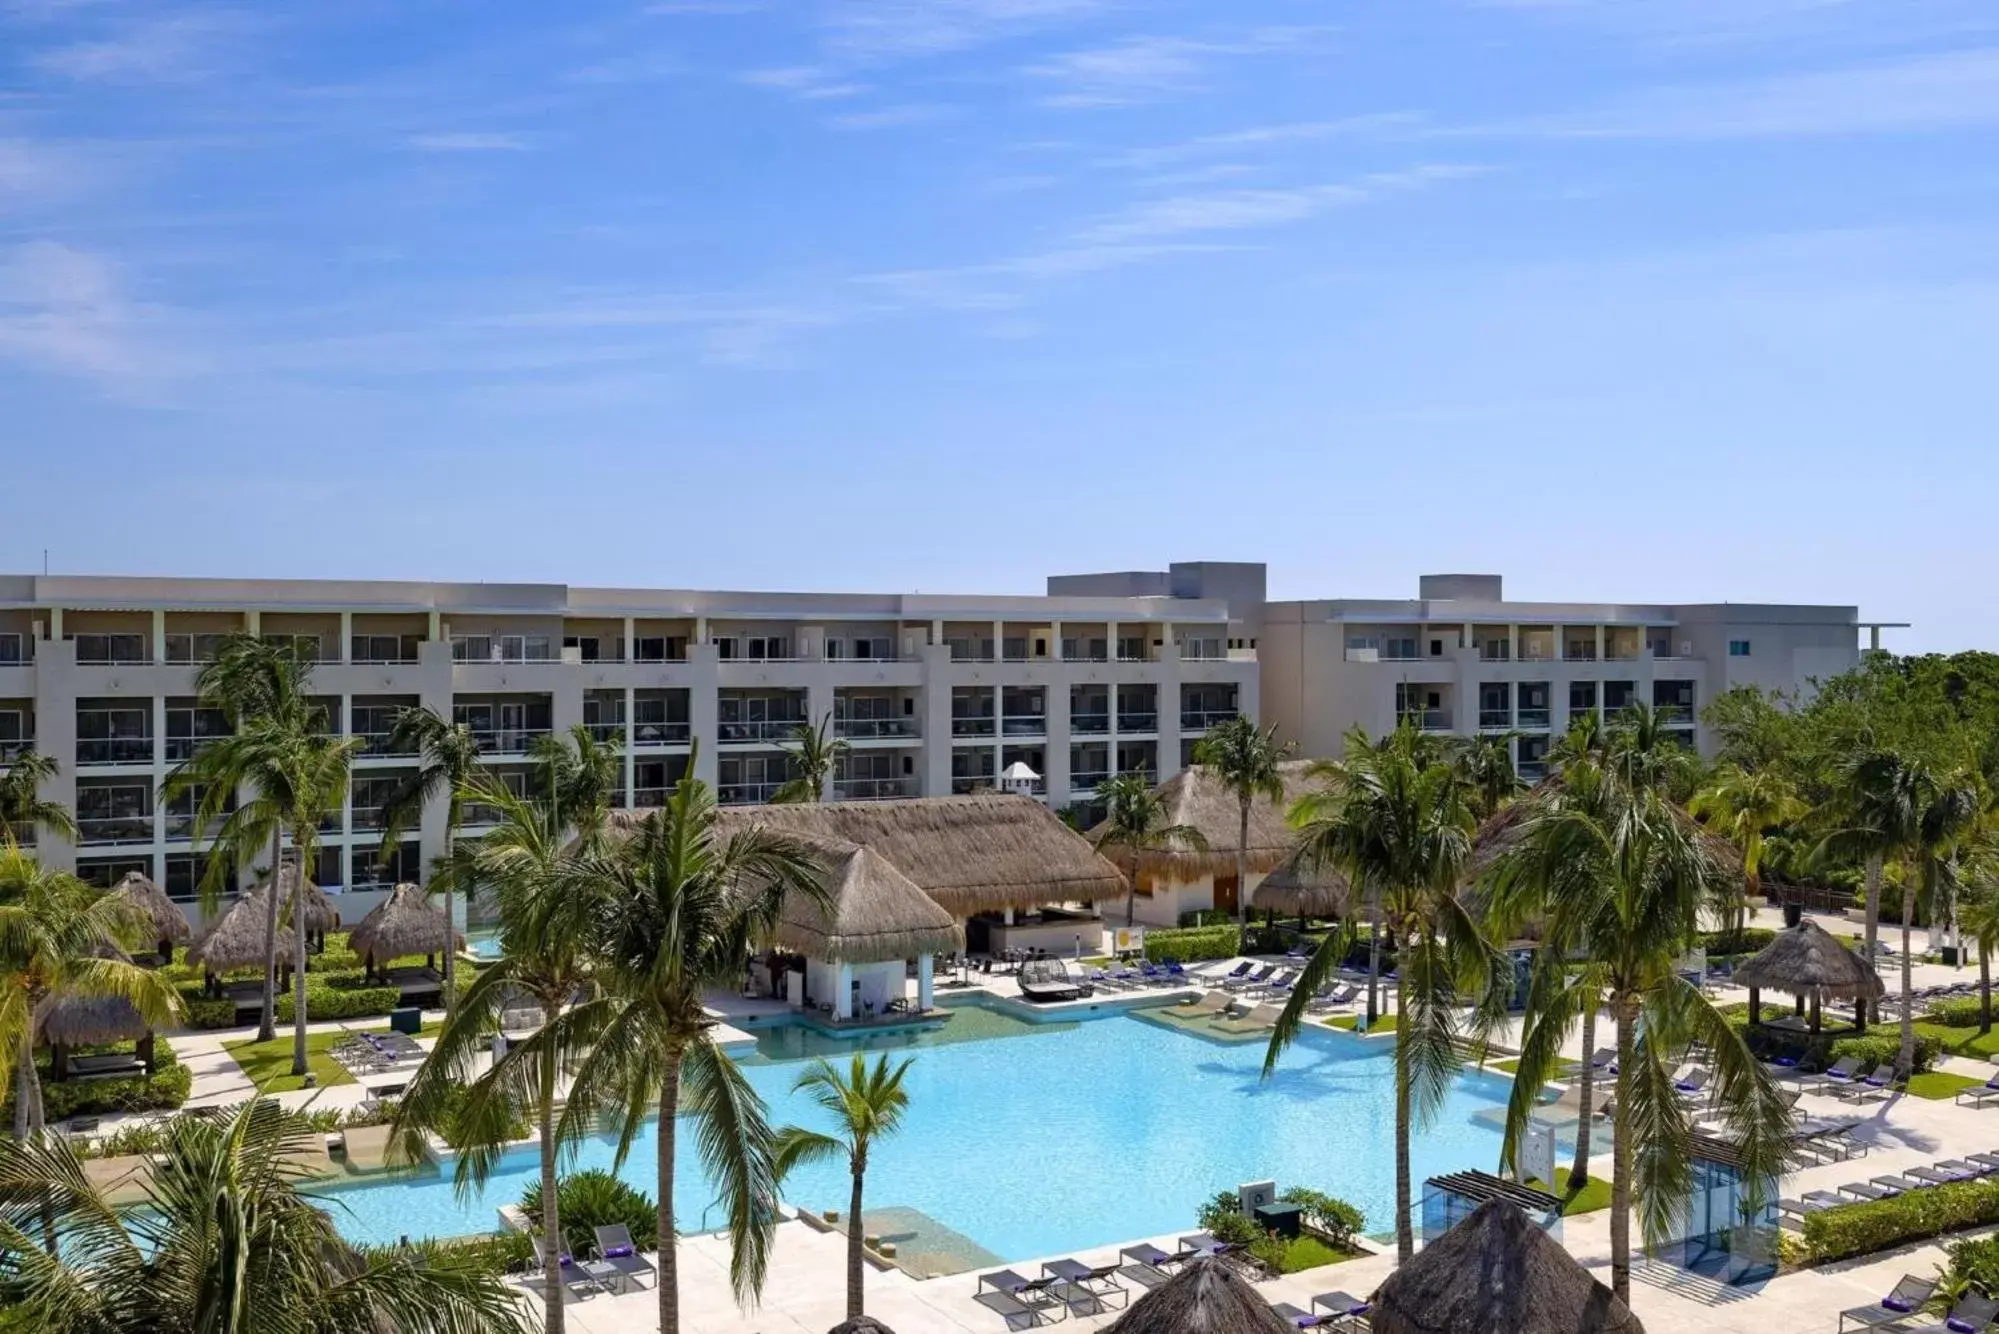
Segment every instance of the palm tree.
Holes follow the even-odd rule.
[[[454,1178],[460,1191],[482,1186],[509,1143],[516,1112],[530,1108],[539,1132],[542,1235],[561,1238],[556,1176],[560,1146],[555,1113],[562,1079],[575,1069],[591,1035],[563,1009],[590,980],[586,916],[576,911],[582,901],[564,892],[559,879],[565,853],[561,827],[542,805],[515,795],[489,774],[480,774],[453,801],[491,807],[499,814],[498,826],[463,853],[471,877],[491,891],[499,910],[503,946],[500,958],[480,972],[458,1007],[448,1015],[433,1050],[408,1087],[398,1111],[395,1135],[414,1159],[424,1131],[438,1129],[452,1110],[458,1151]],[[482,1071],[480,1059],[503,1011],[525,998],[540,1012],[541,1025],[532,1036],[508,1044],[505,1054]],[[559,1334],[564,1326],[559,1245],[546,1249],[544,1334]]]
[[[1481,822],[1491,817],[1526,786],[1513,767],[1509,748],[1510,736],[1482,735],[1465,739],[1453,749],[1453,762],[1460,779],[1472,797],[1475,817]]]
[[[166,1146],[150,1176],[144,1208],[118,1208],[86,1177],[73,1148],[57,1139],[0,1143],[0,1306],[6,1327],[55,1334],[118,1334],[141,1329],[171,1334],[247,1334],[268,1329],[323,1334],[363,1329],[373,1334],[461,1334],[526,1328],[519,1294],[497,1275],[452,1262],[448,1253],[400,1248],[358,1252],[342,1241],[329,1214],[298,1189],[304,1166],[324,1137],[301,1116],[263,1098],[229,1108],[188,1112],[163,1124]],[[62,1240],[59,1247],[39,1251],[19,1221],[44,1209]]]
[[[1249,897],[1247,881],[1247,845],[1250,814],[1254,802],[1260,797],[1274,802],[1283,800],[1285,795],[1281,764],[1293,751],[1292,743],[1277,743],[1275,726],[1260,730],[1253,721],[1240,715],[1210,728],[1195,745],[1192,757],[1195,763],[1209,769],[1225,790],[1236,796],[1239,807],[1239,836],[1236,855],[1237,922],[1245,923]]]
[[[141,930],[140,921],[124,901],[97,890],[69,874],[44,867],[8,839],[0,842],[0,1088],[12,1077],[15,1093],[14,1134],[18,1138],[39,1134],[44,1123],[40,1084],[33,1057],[39,1030],[52,1005],[65,999],[116,998],[131,1004],[151,1028],[168,1028],[182,1010],[178,994],[155,971],[134,965],[123,957],[123,945]]]
[[[427,707],[418,706],[398,712],[388,742],[388,754],[419,756],[419,767],[405,774],[384,805],[381,845],[382,859],[386,862],[407,831],[420,828],[424,810],[441,796],[445,803],[445,849],[441,864],[432,870],[433,889],[442,893],[446,921],[455,921],[455,892],[459,865],[454,853],[464,810],[462,794],[482,771],[477,740],[468,726],[448,721]],[[456,1006],[455,949],[447,947],[444,952],[444,1001],[447,1014]]]
[[[855,1052],[847,1076],[822,1057],[798,1076],[793,1091],[807,1093],[836,1120],[836,1134],[830,1135],[793,1125],[778,1133],[775,1162],[780,1179],[801,1162],[846,1159],[852,1178],[848,1225],[846,1318],[851,1321],[863,1315],[863,1182],[871,1147],[898,1130],[909,1101],[902,1083],[912,1061],[908,1058],[891,1067],[888,1057],[881,1055],[871,1069],[862,1054]]]
[[[775,803],[816,803],[824,800],[827,786],[837,770],[840,759],[848,752],[846,740],[829,735],[832,715],[828,712],[816,726],[806,722],[799,722],[794,729],[790,752],[794,776],[778,788],[771,798]]]
[[[599,741],[586,724],[574,724],[566,738],[552,735],[538,738],[530,750],[531,758],[543,767],[547,790],[552,796],[552,809],[558,826],[581,830],[599,828],[623,788],[624,771],[621,750],[615,741]]]
[[[1729,840],[1741,851],[1749,897],[1761,892],[1760,872],[1765,860],[1765,831],[1789,825],[1803,818],[1810,810],[1783,776],[1772,768],[1749,772],[1731,765],[1720,768],[1707,785],[1695,793],[1687,809]],[[1746,914],[1746,899],[1736,898],[1726,924],[1732,931],[1741,932]]]
[[[1897,1072],[1904,1080],[1913,1073],[1915,1050],[1913,1020],[1911,934],[1919,893],[1936,921],[1948,916],[1944,904],[1955,888],[1954,850],[1961,838],[1971,830],[1982,806],[1976,778],[1965,772],[1938,774],[1924,766],[1911,766],[1918,803],[1916,822],[1903,852],[1909,863],[1902,885],[1900,1043]]]
[[[1959,914],[1960,929],[1978,951],[1980,972],[1980,1034],[1987,1033],[1992,1027],[1991,957],[1999,947],[1999,848],[1988,842],[1974,851],[1961,867]]]
[[[1145,852],[1166,849],[1207,850],[1207,839],[1196,826],[1164,824],[1167,808],[1140,770],[1115,775],[1098,786],[1096,797],[1106,805],[1106,819],[1094,845],[1125,872],[1128,885],[1126,927],[1134,922],[1139,859]]]
[[[1886,857],[1911,843],[1920,817],[1914,769],[1895,751],[1871,746],[1857,748],[1841,757],[1835,765],[1834,780],[1839,827],[1820,844],[1819,856],[1833,849],[1863,860],[1865,871],[1864,952],[1870,962],[1876,958],[1881,891]]]
[[[1533,917],[1542,923],[1543,941],[1531,981],[1527,1018],[1509,1111],[1505,1155],[1509,1160],[1576,1024],[1608,1000],[1618,1044],[1612,1129],[1612,1289],[1622,1297],[1630,1291],[1630,1214],[1635,1191],[1646,1237],[1661,1238],[1691,1189],[1688,1148],[1691,1124],[1674,1085],[1674,1060],[1693,1042],[1705,1043],[1716,1079],[1716,1104],[1740,1148],[1751,1202],[1781,1169],[1789,1117],[1767,1072],[1755,1061],[1739,1031],[1673,966],[1698,933],[1700,914],[1722,875],[1696,828],[1659,791],[1625,781],[1634,770],[1613,756],[1600,760],[1584,756],[1564,766],[1561,784],[1539,797],[1515,847],[1502,856],[1492,880],[1492,917],[1504,927]]]
[[[37,829],[44,829],[68,842],[76,843],[78,830],[70,811],[59,802],[42,799],[40,788],[59,775],[59,763],[52,757],[33,750],[16,756],[0,774],[0,841],[32,843]]]
[[[1400,992],[1394,1059],[1397,1256],[1405,1263],[1412,1254],[1410,1132],[1434,1119],[1463,1063],[1460,1040],[1483,1041],[1504,1021],[1513,970],[1504,954],[1490,945],[1456,893],[1470,854],[1474,823],[1456,774],[1446,762],[1424,762],[1415,730],[1405,726],[1388,749],[1350,745],[1348,760],[1316,762],[1307,773],[1323,785],[1294,804],[1290,821],[1300,829],[1300,855],[1313,864],[1334,866],[1369,893],[1397,952]],[[1308,999],[1340,964],[1343,952],[1335,937],[1328,936],[1305,965],[1270,1039],[1264,1074],[1303,1027]]]
[[[1671,727],[1668,715],[1650,705],[1634,703],[1620,710],[1605,732],[1604,747],[1621,781],[1629,788],[1651,790],[1676,803],[1686,800],[1697,784],[1702,770],[1700,758]]]
[[[603,994],[574,1007],[574,1021],[597,1036],[573,1083],[558,1133],[566,1138],[593,1126],[600,1113],[614,1114],[620,1127],[619,1160],[627,1153],[650,1107],[655,1107],[658,1150],[659,1321],[661,1334],[679,1334],[673,1194],[677,1119],[683,1112],[695,1119],[697,1148],[709,1174],[719,1180],[732,1243],[731,1274],[738,1296],[746,1300],[762,1287],[776,1216],[775,1144],[761,1101],[730,1057],[714,1042],[705,991],[740,984],[753,943],[769,937],[788,894],[826,907],[819,866],[803,843],[757,827],[725,837],[717,830],[717,807],[706,783],[689,777],[624,840],[581,849],[558,881],[590,916],[594,973]]]

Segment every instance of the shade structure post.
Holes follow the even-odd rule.
[[[1752,986],[1748,991],[1748,999],[1750,1027],[1754,1027],[1760,1023],[1760,989]]]
[[[1811,1033],[1815,1035],[1820,1032],[1821,1022],[1821,1000],[1819,992],[1815,990],[1810,995],[1810,1018],[1809,1025]]]
[[[65,1081],[68,1073],[68,1049],[66,1044],[56,1043],[51,1046],[51,1077],[54,1082]]]
[[[135,1052],[149,1075],[155,1072],[156,1064],[156,1047],[154,1034],[148,1030],[138,1041]]]
[[[1794,998],[1794,1014],[1800,1017],[1804,1016],[1806,1012],[1806,997],[1804,991],[1799,991]]]
[[[919,1010],[926,1012],[932,1008],[934,992],[934,956],[926,953],[919,956],[917,962],[918,1004]]]

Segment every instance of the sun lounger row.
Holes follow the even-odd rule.
[[[653,1263],[640,1253],[626,1226],[622,1224],[595,1228],[595,1252],[593,1256],[578,1258],[566,1253],[557,1256],[563,1286],[570,1296],[580,1299],[599,1292],[610,1293],[617,1287],[632,1287],[641,1278],[649,1276],[657,1283],[657,1270]],[[545,1237],[536,1235],[533,1239],[538,1274],[545,1271],[550,1245]]]
[[[1970,1180],[1999,1174],[1999,1154],[1979,1153],[1956,1159],[1949,1159],[1842,1185],[1835,1191],[1819,1190],[1808,1192],[1798,1198],[1779,1200],[1780,1220],[1787,1217],[1801,1220],[1808,1215],[1843,1205],[1890,1198],[1932,1186]]]
[[[1999,1302],[1974,1289],[1963,1294],[1938,1321],[1914,1325],[1906,1323],[1925,1310],[1937,1294],[1938,1282],[1905,1274],[1892,1291],[1873,1305],[1847,1309],[1839,1314],[1838,1334],[1884,1328],[1899,1330],[1949,1331],[1953,1334],[1985,1334],[1999,1319]]]
[[[414,1039],[403,1033],[355,1033],[330,1048],[330,1056],[351,1073],[378,1072],[421,1063],[426,1052]]]
[[[1178,961],[1160,965],[1144,964],[1137,968],[1119,967],[1108,970],[1091,968],[1085,978],[1091,985],[1112,990],[1126,990],[1139,988],[1189,985],[1195,981],[1194,976]]]
[[[1093,1316],[1127,1304],[1131,1293],[1119,1277],[1130,1266],[1114,1263],[1093,1266],[1071,1257],[1043,1263],[1040,1278],[1029,1278],[1009,1268],[979,1276],[973,1299],[1002,1317],[1008,1329],[1024,1329],[1053,1322],[1071,1315]]]
[[[1342,1291],[1314,1295],[1309,1309],[1302,1309],[1289,1302],[1273,1302],[1270,1309],[1294,1328],[1331,1331],[1341,1334],[1368,1330],[1369,1326],[1367,1315],[1371,1304]]]

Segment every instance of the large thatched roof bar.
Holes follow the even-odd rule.
[[[830,912],[794,895],[782,907],[775,944],[813,958],[854,963],[878,963],[952,952],[962,947],[964,935],[958,921],[925,894],[923,890],[872,848],[827,843],[820,857],[826,871],[824,885],[831,901]]]
[[[1233,875],[1237,868],[1236,855],[1239,843],[1246,849],[1247,870],[1252,873],[1272,872],[1288,859],[1297,845],[1297,835],[1287,821],[1289,806],[1312,789],[1306,773],[1310,761],[1287,761],[1280,766],[1286,792],[1281,802],[1259,797],[1251,802],[1248,839],[1241,838],[1241,803],[1204,766],[1190,765],[1155,789],[1163,807],[1162,825],[1199,829],[1207,848],[1186,847],[1150,849],[1137,853],[1134,859],[1139,870],[1164,872],[1190,879],[1205,875]],[[1092,842],[1103,835],[1106,826],[1102,823],[1088,833]]]
[[[1218,1258],[1198,1258],[1188,1262],[1168,1280],[1137,1301],[1106,1330],[1110,1334],[1292,1334],[1293,1328],[1248,1282]]]

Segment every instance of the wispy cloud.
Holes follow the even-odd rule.
[[[847,79],[836,71],[816,66],[796,66],[753,70],[744,73],[741,77],[744,83],[780,91],[802,100],[832,100],[857,96],[870,90],[868,85]]]
[[[184,354],[170,354],[147,336],[148,311],[131,301],[117,267],[98,254],[56,242],[37,241],[0,251],[0,358],[89,379],[118,394],[139,391],[189,367]]]
[[[644,8],[645,13],[656,15],[689,15],[732,16],[760,12],[765,6],[756,0],[656,0]]]
[[[1235,231],[1295,223],[1335,209],[1354,206],[1487,174],[1491,168],[1464,164],[1425,164],[1396,171],[1370,174],[1350,181],[1276,189],[1236,190],[1184,195],[1142,202],[1083,229],[1078,239],[1089,244],[1151,243],[1193,234]]]
[[[418,151],[443,153],[516,152],[527,150],[533,146],[524,136],[507,133],[445,132],[412,135],[405,142],[407,147]]]
[[[1109,159],[1107,164],[1135,168],[1151,168],[1212,153],[1223,154],[1276,144],[1350,138],[1392,138],[1414,136],[1427,121],[1423,114],[1412,111],[1394,111],[1302,122],[1283,122],[1203,135],[1175,143],[1138,148]]]
[[[12,206],[37,203],[70,195],[82,186],[84,174],[72,157],[50,146],[29,139],[0,139],[0,213]]]
[[[187,82],[215,74],[253,23],[247,16],[230,11],[189,11],[117,24],[102,37],[50,48],[33,57],[33,63],[45,72],[81,82]]]
[[[849,58],[877,62],[926,57],[970,49],[1048,29],[1097,13],[1108,7],[1108,0],[845,0],[829,9],[826,19],[831,46]]]
[[[931,123],[958,115],[957,107],[940,103],[909,103],[841,114],[829,118],[827,124],[835,129],[859,131],[892,128]]]
[[[1025,73],[1055,88],[1040,98],[1044,106],[1084,108],[1126,106],[1200,88],[1211,64],[1218,59],[1296,50],[1320,42],[1327,29],[1265,28],[1236,40],[1221,41],[1179,37],[1131,37],[1108,45],[1062,53],[1026,67]]]

